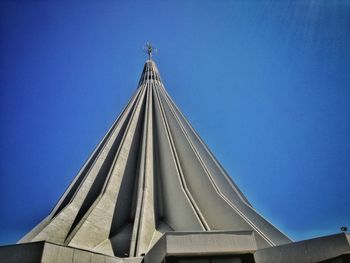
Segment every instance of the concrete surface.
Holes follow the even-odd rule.
[[[146,263],[151,263],[162,262],[163,259],[168,256],[172,256],[219,255],[226,255],[239,254],[254,253],[257,249],[254,231],[208,231],[206,232],[169,232],[162,236],[162,237],[145,256],[144,261]]]
[[[180,111],[166,91],[154,61],[147,59],[136,92],[52,211],[39,225],[21,239],[19,243],[46,241],[112,256],[123,257],[137,257],[147,253],[163,234],[170,231],[210,231],[215,230],[254,231],[257,248],[263,248],[290,243],[290,239],[255,211],[252,206],[230,178]]]
[[[350,244],[349,242],[350,234],[340,233],[339,234],[311,239],[280,246],[258,250],[254,255],[255,261],[258,263],[270,263],[279,262],[294,263],[292,262],[304,263],[319,262],[333,258],[341,255],[350,252]]]
[[[141,263],[142,258],[133,258],[123,259],[92,252],[85,250],[55,244],[43,241],[29,243],[5,246],[0,247],[0,262],[3,263],[88,263]]]

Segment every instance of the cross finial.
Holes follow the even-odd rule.
[[[150,44],[152,43],[148,42],[147,43],[144,48],[145,53],[149,54],[148,55],[148,59],[151,60],[152,58],[152,52],[156,52],[158,50],[154,49],[154,47]]]

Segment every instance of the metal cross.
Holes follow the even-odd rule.
[[[153,50],[155,52],[158,50],[154,49],[154,47],[150,44],[152,43],[148,42],[147,43],[144,48],[145,53],[149,54],[148,55],[148,59],[151,60],[152,58],[152,54]]]

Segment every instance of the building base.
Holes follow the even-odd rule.
[[[279,246],[262,249],[257,249],[254,233],[253,231],[209,231],[205,232],[169,232],[163,235],[161,239],[156,243],[144,257],[134,258],[119,258],[72,247],[65,246],[44,241],[13,245],[4,246],[0,247],[0,263],[64,263],[136,263],[210,263],[255,263],[294,262],[302,263],[311,262],[324,262],[333,263],[350,262],[350,235],[343,233],[297,242]]]

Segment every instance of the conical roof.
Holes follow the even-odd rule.
[[[23,238],[19,243],[43,240],[119,257],[136,257],[148,252],[165,231],[253,230],[259,248],[289,243],[289,239],[270,223],[256,212],[252,206],[231,179],[177,107],[165,89],[155,62],[149,59],[145,63],[139,84],[136,92],[59,201],[48,217]]]

